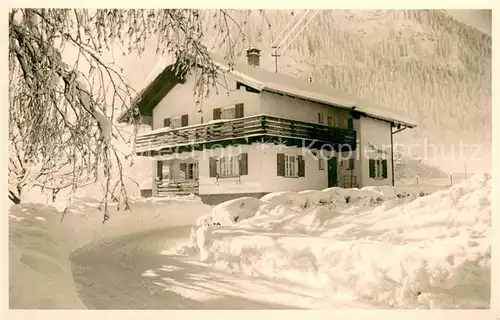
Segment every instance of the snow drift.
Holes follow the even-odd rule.
[[[38,205],[36,209],[28,206],[12,206],[9,216],[11,220],[9,231],[9,268],[10,272],[9,301],[10,308],[37,309],[68,308],[84,309],[84,305],[79,299],[74,285],[69,262],[67,258],[68,253],[64,249],[64,239],[53,232],[52,224],[54,223],[53,219],[48,219],[44,213],[48,210],[48,206]]]
[[[61,213],[65,205],[24,204],[10,206],[9,214],[9,308],[14,309],[85,309],[85,305],[79,299],[71,271],[70,253],[77,249],[91,243],[103,243],[109,240],[126,234],[170,226],[189,225],[200,216],[210,211],[210,207],[203,204],[196,196],[138,199],[130,203],[132,211],[116,211],[115,205],[111,204],[111,218],[106,224],[102,224],[102,212],[97,210],[99,200],[87,197],[76,197],[61,223]]]
[[[261,199],[241,198],[215,206],[211,215],[199,219],[197,228],[192,231],[191,247],[200,254],[201,259],[231,272],[300,284],[320,289],[334,296],[340,292],[360,301],[366,301],[383,306],[397,308],[489,308],[491,260],[490,233],[491,198],[491,177],[478,174],[468,181],[445,190],[417,187],[402,189],[388,187],[345,190],[338,188],[297,193],[283,192],[267,195]]]

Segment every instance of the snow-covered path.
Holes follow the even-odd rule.
[[[256,278],[246,278],[239,275],[219,271],[192,258],[160,254],[162,249],[173,246],[180,241],[185,242],[191,226],[158,229],[124,236],[101,245],[92,244],[75,251],[70,257],[74,279],[80,298],[89,309],[251,309],[342,308],[363,307],[363,305],[326,297],[313,290],[286,283],[278,283]]]

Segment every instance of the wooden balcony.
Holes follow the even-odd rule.
[[[258,115],[243,118],[213,122],[178,128],[166,131],[156,130],[138,136],[136,142],[136,151],[138,155],[151,156],[168,153],[208,149],[215,144],[220,146],[244,144],[249,144],[255,142],[276,142],[291,146],[314,148],[330,147],[338,151],[356,150],[356,132],[352,130],[293,120],[266,115]]]

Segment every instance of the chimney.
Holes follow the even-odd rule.
[[[246,51],[247,55],[247,60],[249,65],[255,67],[259,67],[260,65],[260,51],[262,51],[256,48],[252,47]]]

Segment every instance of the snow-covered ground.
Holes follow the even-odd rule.
[[[490,244],[491,179],[479,174],[466,183],[427,195],[430,191],[418,187],[382,188],[367,188],[360,190],[334,189],[296,193],[285,192],[268,195],[261,199],[243,198],[227,202],[215,207],[210,215],[200,218],[197,227],[192,230],[192,243],[176,249],[185,249],[186,254],[196,253],[203,260],[223,269],[251,276],[298,284],[322,291],[325,296],[339,296],[354,301],[369,302],[379,306],[398,308],[489,308],[490,294],[491,249]]]
[[[355,189],[334,188],[321,191],[284,192],[267,195],[261,199],[241,198],[213,207],[202,204],[197,197],[186,197],[140,200],[133,201],[132,210],[127,212],[111,210],[112,218],[105,225],[101,225],[102,213],[95,209],[98,203],[90,198],[77,198],[62,223],[58,207],[40,204],[27,204],[12,206],[9,213],[10,227],[10,307],[27,309],[76,308],[122,309],[127,308],[180,309],[267,309],[388,308],[490,308],[491,239],[490,226],[491,204],[491,179],[484,175],[477,175],[467,181],[449,188],[426,185]]]
[[[31,309],[79,309],[85,307],[76,292],[71,270],[70,253],[87,245],[101,246],[112,239],[129,234],[169,226],[173,227],[191,224],[198,217],[210,211],[210,207],[203,204],[196,197],[182,197],[136,200],[132,202],[131,211],[117,211],[114,204],[110,209],[112,217],[106,224],[102,224],[102,212],[97,210],[99,201],[91,198],[76,198],[69,211],[61,223],[61,207],[35,203],[11,206],[9,212],[9,265],[10,273],[9,296],[10,308]]]

